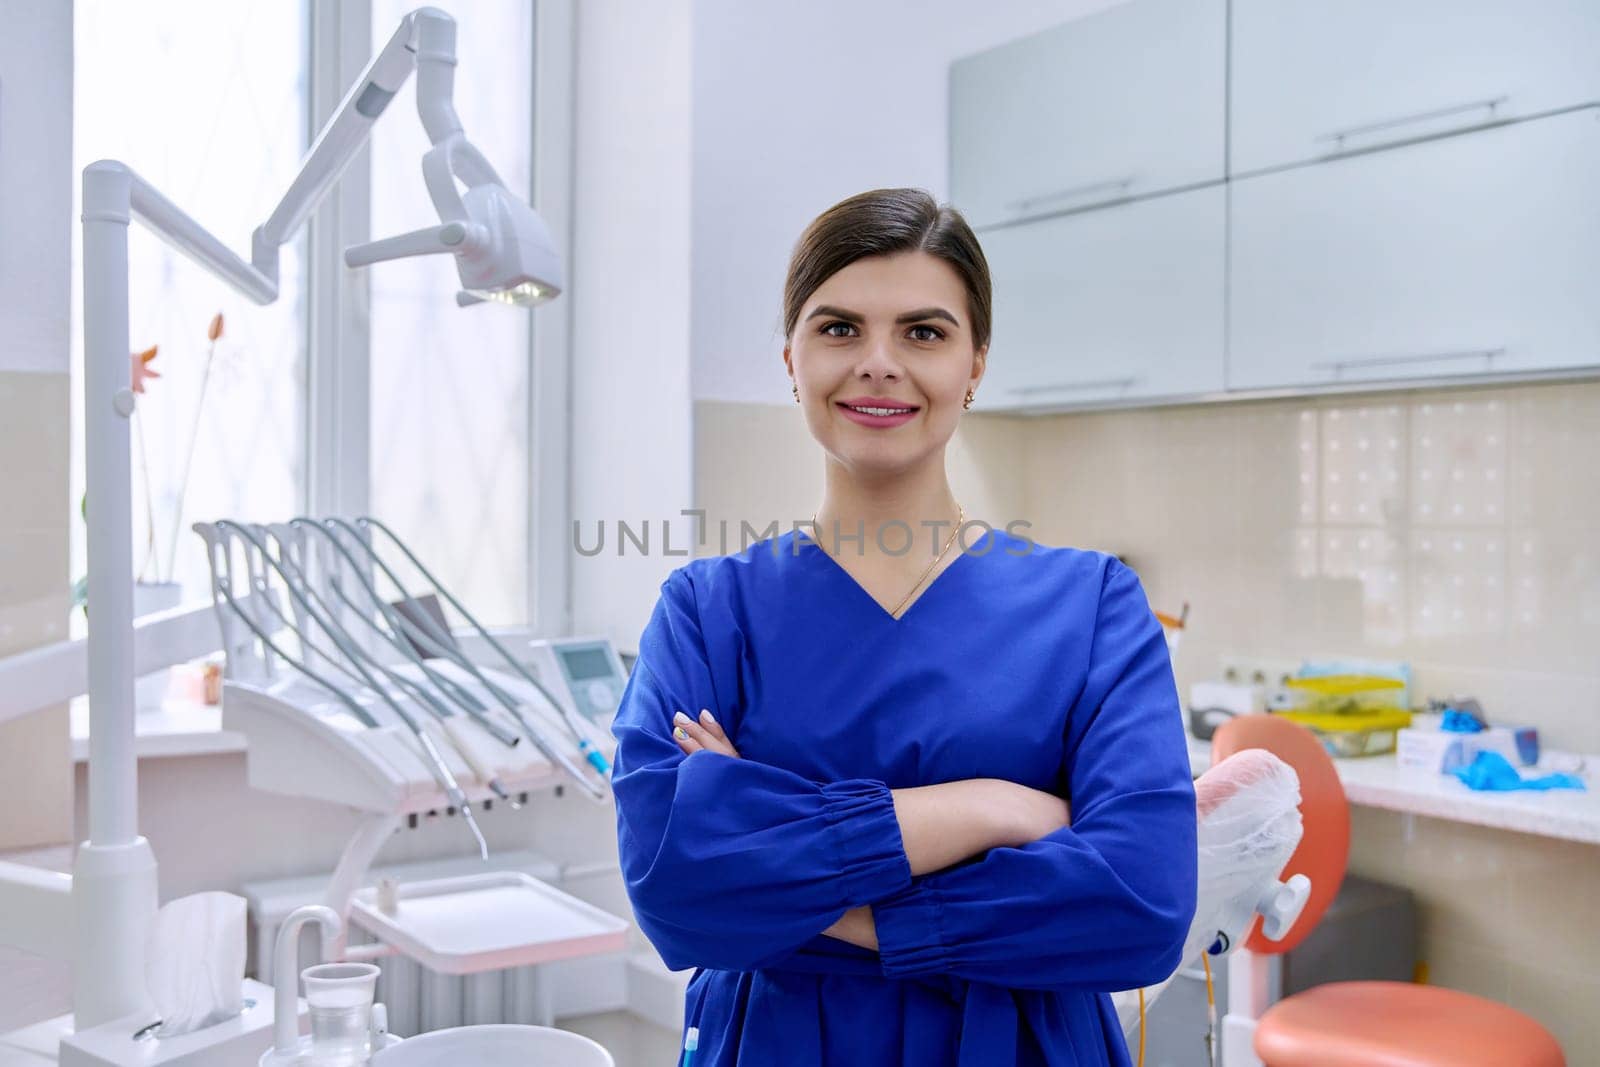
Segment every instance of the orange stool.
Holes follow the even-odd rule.
[[[1255,1054],[1270,1067],[1566,1067],[1563,1052],[1549,1031],[1531,1017],[1495,1001],[1446,988],[1402,982],[1361,981],[1324,984],[1284,998],[1267,1009],[1257,1022],[1253,1042]],[[1303,838],[1279,878],[1305,873],[1312,881],[1312,893],[1301,916],[1282,940],[1269,942],[1260,931],[1259,919],[1244,943],[1249,951],[1264,955],[1279,954],[1296,947],[1319,921],[1341,885],[1347,865],[1350,832],[1348,802],[1331,757],[1306,727],[1276,715],[1252,715],[1230,719],[1213,736],[1212,757],[1214,764],[1245,748],[1264,748],[1292,766],[1301,780]]]
[[[1353,981],[1324,984],[1288,997],[1272,1007],[1258,1023],[1254,1043],[1256,1054],[1271,1067],[1482,1067],[1564,1067],[1563,1051],[1546,1029],[1525,1014],[1491,1000],[1445,988],[1401,982]]]

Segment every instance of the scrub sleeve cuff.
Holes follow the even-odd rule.
[[[868,779],[856,779],[822,786],[823,813],[829,824],[829,833],[845,897],[852,907],[867,904],[905,889],[911,882],[911,869],[905,852],[891,792],[884,782]]]
[[[937,891],[924,881],[917,881],[905,891],[875,903],[872,908],[880,958],[885,977],[899,978],[942,971],[950,964],[949,942],[945,934],[943,907]]]

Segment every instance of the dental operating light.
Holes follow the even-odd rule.
[[[132,533],[129,422],[134,406],[129,367],[128,228],[134,219],[257,304],[271,304],[279,296],[279,255],[365,143],[373,125],[414,70],[418,111],[431,145],[422,160],[423,179],[439,218],[438,224],[350,248],[344,258],[351,268],[417,254],[453,255],[461,283],[457,303],[541,304],[562,292],[563,270],[546,225],[528,205],[510,192],[488,161],[466,138],[453,106],[456,25],[444,12],[424,7],[405,16],[396,32],[363,71],[315,140],[278,206],[253,236],[250,261],[244,260],[122,162],[100,161],[85,167],[83,178],[83,238],[87,496],[95,502],[88,521],[88,599],[95,606],[88,634],[89,750],[89,838],[77,851],[68,910],[60,907],[61,886],[7,881],[12,900],[28,899],[27,913],[60,926],[38,940],[69,943],[75,960],[74,1023],[80,1031],[145,1008],[145,936],[157,909],[157,876],[154,854],[138,832],[135,734]]]

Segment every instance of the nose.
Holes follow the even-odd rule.
[[[887,380],[899,380],[903,375],[903,369],[895,354],[892,342],[889,338],[880,337],[865,347],[855,370],[857,376],[864,379]]]

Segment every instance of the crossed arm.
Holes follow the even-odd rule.
[[[945,869],[997,846],[1019,847],[1070,825],[1070,804],[1058,796],[1000,779],[980,778],[891,791],[895,815],[913,877]],[[680,710],[674,714],[674,739],[686,756],[705,749],[737,759],[741,756],[709,709],[702,709],[697,720]],[[876,951],[879,947],[871,904],[851,908],[822,934]]]

